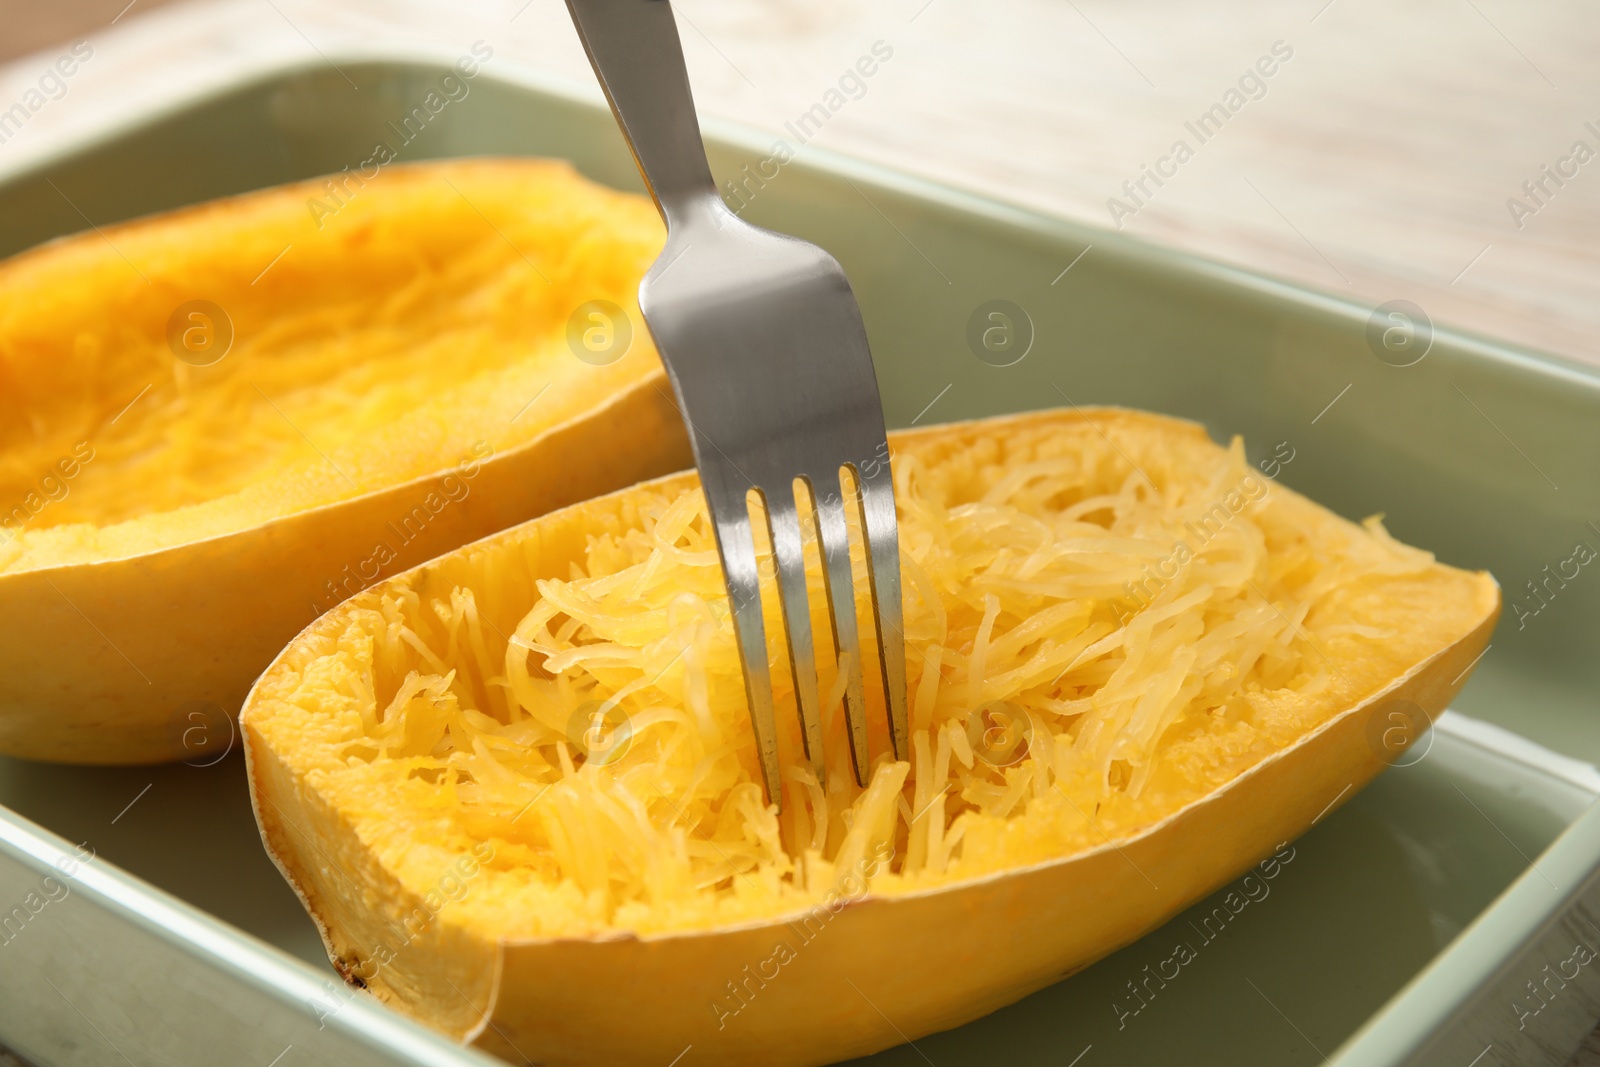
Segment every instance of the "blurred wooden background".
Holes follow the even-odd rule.
[[[777,134],[808,109],[878,40],[894,51],[859,99],[848,100],[813,142],[1094,224],[1111,225],[1110,197],[1140,209],[1121,223],[1133,234],[1298,280],[1375,305],[1399,297],[1419,303],[1434,320],[1600,363],[1600,164],[1561,163],[1579,139],[1600,153],[1600,20],[1582,0],[1229,0],[1219,4],[1056,0],[678,0],[691,76],[702,110]],[[22,97],[54,56],[48,42],[83,37],[95,50],[64,98],[41,109],[0,151],[24,155],[59,137],[224,79],[246,56],[328,57],[383,41],[459,50],[485,39],[501,64],[527,64],[586,83],[591,77],[560,0],[64,0],[49,3],[1,0],[0,110]],[[1292,53],[1228,121],[1204,145],[1185,127],[1227,96],[1276,43]],[[1160,188],[1145,177],[1143,207],[1123,190],[1155,167],[1181,137],[1196,151]],[[1538,212],[1515,220],[1507,202],[1515,196]],[[1541,169],[1577,171],[1558,187]],[[1522,184],[1544,181],[1537,205]]]
[[[1119,220],[1127,232],[1371,303],[1409,298],[1440,322],[1600,364],[1600,162],[1575,161],[1575,142],[1600,156],[1600,21],[1583,0],[1233,0],[1212,4],[1146,0],[675,0],[700,109],[777,135],[837,86],[840,76],[880,40],[893,52],[859,97],[841,107],[812,142],[1095,225],[1112,225],[1111,197],[1137,210]],[[478,39],[495,48],[493,64],[528,65],[590,85],[591,75],[559,0],[0,0],[0,112],[21,100],[70,41],[86,40],[94,51],[60,98],[37,110],[0,151],[9,160],[45,151],[58,140],[227,80],[241,63],[265,56],[325,60],[388,41],[464,53]],[[1202,141],[1188,127],[1217,103],[1238,105],[1222,129]],[[1181,138],[1195,151],[1182,165],[1161,161]],[[1600,1067],[1600,1040],[1572,1063]],[[1143,168],[1161,166],[1169,173],[1158,187]],[[1517,218],[1508,203],[1516,198],[1530,209]],[[1248,70],[1274,73],[1240,83]],[[1542,168],[1566,168],[1557,183]]]
[[[124,18],[153,9],[170,0],[137,0],[131,5],[125,0],[51,0],[47,3],[39,0],[0,0],[0,25],[6,28],[4,36],[0,38],[0,62],[66,41],[80,38],[92,32],[100,31]]]

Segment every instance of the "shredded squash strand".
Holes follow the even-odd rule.
[[[502,920],[526,936],[699,928],[804,907],[891,848],[896,859],[875,874],[874,892],[903,892],[1096,846],[1148,824],[1224,782],[1377,685],[1387,666],[1355,667],[1395,633],[1358,609],[1368,583],[1431,569],[1432,556],[1331,516],[1315,544],[1295,520],[1314,505],[1282,493],[1246,464],[1241,446],[1146,450],[1136,471],[1113,448],[1035,440],[1023,465],[992,449],[896,455],[912,729],[910,761],[891,759],[873,649],[865,650],[874,766],[865,791],[849,774],[838,662],[827,645],[820,567],[812,545],[810,578],[828,757],[825,787],[810,772],[801,749],[767,546],[762,544],[770,657],[783,733],[783,815],[764,803],[722,575],[701,492],[649,498],[638,527],[593,538],[569,577],[536,580],[531,608],[491,622],[478,597],[496,597],[493,578],[423,605],[414,593],[391,595],[350,632],[368,646],[382,709],[337,746],[342,761],[326,780],[391,831],[396,856],[425,840],[449,852],[492,839]]]

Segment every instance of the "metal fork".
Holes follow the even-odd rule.
[[[668,230],[666,246],[639,286],[638,301],[684,414],[722,559],[744,672],[748,704],[769,801],[782,808],[775,715],[748,494],[754,488],[764,501],[806,755],[820,782],[824,775],[820,704],[795,485],[802,483],[813,501],[835,652],[849,657],[845,701],[852,767],[858,784],[865,787],[869,765],[862,665],[845,513],[847,499],[859,510],[893,750],[897,760],[909,758],[897,521],[882,408],[861,314],[843,270],[834,258],[814,244],[745,223],[720,199],[707,162],[669,0],[567,0],[579,35]],[[840,472],[850,468],[859,491],[852,492]]]

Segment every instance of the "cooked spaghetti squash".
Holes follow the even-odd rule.
[[[196,707],[231,714],[276,650],[317,614],[379,578],[555,506],[684,466],[689,454],[657,359],[632,299],[664,236],[649,201],[589,184],[561,162],[482,159],[390,168],[285,186],[68,237],[0,263],[0,752],[91,763],[184,758]],[[214,750],[227,720],[201,714]]]
[[[764,797],[716,546],[694,474],[679,474],[563,510],[444,556],[353,598],[302,633],[255,686],[243,716],[255,806],[269,847],[319,923],[338,967],[385,1000],[445,1031],[542,1064],[663,1064],[691,1044],[698,1063],[825,1063],[954,1025],[1015,999],[1135,938],[1293,836],[1383,766],[1366,728],[1379,707],[1400,698],[1436,713],[1456,690],[1499,612],[1492,578],[1456,570],[1390,538],[1377,519],[1354,525],[1278,485],[1192,424],[1124,410],[1046,413],[890,435],[901,539],[912,744],[909,762],[893,760],[881,702],[871,710],[873,769],[865,790],[848,773],[838,660],[818,650],[829,766],[820,782],[803,756],[771,575],[765,599],[784,762],[782,811]],[[828,633],[815,543],[808,545],[814,632]]]

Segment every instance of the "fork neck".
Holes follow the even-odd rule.
[[[711,199],[720,202],[703,147],[680,41],[669,0],[567,0],[574,24],[652,196],[669,229],[705,216]]]

